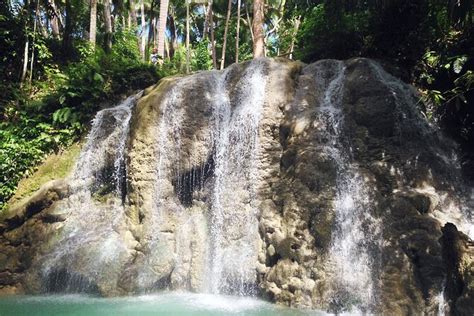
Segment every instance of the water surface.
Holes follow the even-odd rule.
[[[0,298],[0,316],[14,315],[19,316],[26,315],[30,316],[77,315],[91,316],[98,315],[186,315],[257,315],[261,316],[266,315],[270,316],[279,315],[327,315],[321,312],[297,310],[283,307],[249,297],[238,297],[204,294],[178,293],[165,293],[132,297],[110,298],[100,298],[81,295],[22,296],[16,296]]]

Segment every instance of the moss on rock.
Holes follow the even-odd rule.
[[[79,155],[81,148],[81,143],[74,143],[69,147],[60,151],[59,153],[54,153],[48,156],[32,175],[21,180],[13,197],[9,201],[6,209],[12,209],[21,204],[22,200],[31,196],[35,192],[40,189],[41,186],[52,180],[65,178],[69,175],[73,168],[76,160]]]

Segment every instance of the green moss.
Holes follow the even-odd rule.
[[[30,196],[35,192],[44,184],[51,180],[64,178],[69,175],[73,168],[76,160],[79,155],[82,146],[78,143],[74,143],[74,144],[58,153],[49,155],[45,160],[31,176],[24,178],[19,182],[18,187],[13,197],[9,200],[7,208],[11,208],[20,201]]]

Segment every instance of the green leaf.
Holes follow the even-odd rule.
[[[95,73],[93,77],[94,80],[98,82],[103,82],[104,80],[104,78],[99,73]]]
[[[65,100],[66,100],[66,96],[65,95],[61,95],[59,98],[59,102],[61,105],[64,104]]]
[[[456,74],[459,74],[462,70],[463,67],[467,60],[467,57],[465,56],[461,56],[463,57],[456,58],[456,59],[453,64],[453,69]]]

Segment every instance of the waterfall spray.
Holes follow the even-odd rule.
[[[329,253],[332,270],[330,304],[336,311],[353,306],[366,311],[375,305],[376,288],[374,282],[373,260],[374,256],[370,251],[370,247],[379,243],[380,239],[380,224],[371,214],[371,203],[368,189],[364,183],[363,177],[352,162],[350,148],[344,137],[344,119],[342,105],[342,101],[344,90],[344,81],[345,67],[343,62],[332,61],[327,68],[324,64],[316,68],[315,79],[320,91],[323,91],[318,110],[318,120],[322,126],[319,137],[323,140],[323,152],[334,161],[337,173],[334,205],[335,221]]]
[[[141,93],[127,98],[117,106],[99,111],[93,121],[91,130],[77,162],[71,179],[72,189],[72,194],[63,206],[66,212],[70,213],[69,220],[65,222],[59,242],[61,246],[45,256],[42,273],[45,279],[45,291],[77,292],[94,291],[93,287],[85,276],[77,274],[71,271],[83,270],[84,274],[91,273],[97,274],[104,270],[126,250],[116,231],[123,215],[123,194],[126,169],[124,163],[132,109]],[[108,208],[100,207],[95,200],[95,195],[102,194],[109,196],[113,202]],[[86,255],[89,246],[96,243],[101,243],[100,251]]]
[[[210,232],[211,245],[210,256],[210,269],[208,290],[214,293],[231,293],[241,295],[252,295],[256,280],[255,265],[257,261],[258,233],[257,210],[255,206],[257,167],[259,124],[263,107],[266,77],[263,72],[264,63],[260,60],[255,60],[245,70],[236,87],[238,97],[231,103],[224,94],[216,99],[222,102],[215,103],[213,115],[214,142],[214,152],[215,171],[212,198]],[[225,91],[225,73],[219,90]]]

